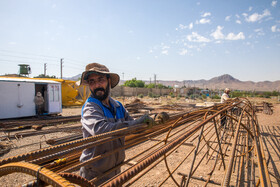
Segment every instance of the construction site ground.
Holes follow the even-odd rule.
[[[272,183],[273,186],[280,186],[280,124],[280,103],[276,101],[268,99],[251,98],[251,103],[260,103],[264,101],[269,102],[273,104],[273,114],[269,115],[259,112],[257,115],[260,126],[260,130],[267,160],[269,157],[268,166]],[[66,136],[72,134],[76,134],[81,132],[80,128],[81,126],[80,122],[71,123],[57,124],[46,127],[37,131],[45,131],[50,130],[48,133],[25,137],[18,136],[15,138],[5,138],[8,133],[0,132],[1,141],[0,148],[0,159],[7,158],[13,156],[48,147],[47,140]],[[204,103],[199,106],[206,105],[204,101],[199,101],[171,98],[143,98],[143,99],[131,97],[132,98],[118,98],[123,104],[128,106],[137,103],[141,103],[145,105],[144,109],[139,109],[141,113],[131,114],[136,117],[145,113],[149,113],[151,114],[163,111],[173,113],[183,110],[195,110],[196,103]],[[167,174],[165,163],[157,165],[149,174],[133,184],[133,186],[158,186],[160,177]],[[34,177],[20,173],[13,173],[0,178],[0,186],[8,186],[6,187],[18,186],[26,183],[34,179]],[[73,107],[71,108],[63,108],[62,116],[71,116],[80,115],[81,111],[81,107]],[[174,160],[181,160],[189,153],[182,150],[178,150],[175,155],[177,156],[169,158],[168,162],[171,166]],[[215,182],[207,185],[209,186],[216,186],[221,183],[221,178],[218,171],[212,175],[211,180]],[[128,158],[134,151],[134,149],[145,149],[152,145],[148,143],[130,149],[126,151]],[[195,177],[202,179],[202,178],[206,179],[207,172],[196,173]],[[202,184],[200,180],[192,180],[190,187],[191,186],[199,186]],[[170,178],[163,186],[176,186]],[[186,174],[187,172],[189,165],[186,165],[181,171]],[[4,150],[5,147],[10,147],[11,149]],[[178,174],[176,180],[180,180]],[[122,170],[126,169],[125,165]],[[220,172],[224,172],[222,168]],[[210,103],[214,101],[209,101]]]

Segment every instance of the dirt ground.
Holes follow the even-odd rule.
[[[267,101],[273,103],[273,114],[269,115],[261,113],[257,114],[265,152],[266,158],[270,158],[268,165],[269,170],[271,174],[272,186],[280,186],[280,181],[277,182],[277,176],[279,179],[280,165],[280,149],[279,145],[280,139],[280,104],[276,101],[265,99],[252,99],[252,103],[260,103],[263,101]],[[67,131],[61,132],[60,129],[61,125],[58,125],[47,128],[52,129],[57,129],[57,132],[48,134],[21,138],[12,140],[8,143],[14,148],[8,152],[0,155],[0,159],[2,159],[32,151],[48,147],[45,141],[52,138],[56,138],[77,133],[76,131]],[[141,179],[131,186],[159,186],[157,179],[168,174],[165,164],[163,163],[157,166],[148,176]],[[0,178],[0,186],[4,186],[11,187],[26,183],[33,179],[33,177],[22,173],[13,173]],[[162,98],[158,99],[147,98],[142,100],[149,106],[157,108],[163,105],[174,104],[192,104],[196,102],[183,99],[179,100]],[[184,148],[180,148],[173,156],[168,159],[168,163],[171,165],[176,160],[182,160],[186,153]],[[74,107],[72,108],[64,108],[62,114],[64,116],[79,115],[81,112],[81,107]],[[151,141],[143,146],[131,148],[126,153],[129,158],[132,153],[133,154],[135,149],[145,149],[161,138],[162,137],[158,137],[153,141]],[[216,172],[211,179],[215,181],[221,181],[220,176],[224,172]],[[130,103],[134,98],[126,98],[124,99],[119,99],[124,105]],[[170,178],[169,181],[163,186],[176,186]],[[200,186],[200,183],[198,183],[194,180],[190,186]],[[207,173],[199,173],[199,178],[203,178],[203,176],[207,176]],[[80,126],[80,123],[73,123],[68,126]],[[180,182],[180,176],[177,176],[176,180]],[[184,167],[184,171],[188,170],[189,166]],[[207,186],[217,186],[214,184],[210,184]],[[1,137],[5,133],[0,132]],[[123,167],[122,170],[126,169],[128,167]],[[1,140],[2,143],[7,141]]]

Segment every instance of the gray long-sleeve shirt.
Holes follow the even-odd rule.
[[[110,107],[103,104],[99,101],[90,97],[84,105],[82,111],[82,115],[81,119],[83,135],[84,138],[108,132],[115,130],[119,128],[124,124],[129,124],[129,121],[133,120],[128,113],[120,103],[110,97],[109,100],[111,106]],[[90,171],[95,173],[94,176],[100,175],[101,174],[124,161],[125,157],[125,153],[124,150],[121,150],[107,157],[101,159],[89,165],[85,166]],[[120,147],[124,146],[124,138],[120,138],[94,147],[85,149],[80,157],[80,161],[83,162],[88,160],[94,157],[116,149]],[[116,111],[122,111],[122,116]],[[111,176],[115,175],[113,173]]]

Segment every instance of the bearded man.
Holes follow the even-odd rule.
[[[117,101],[110,97],[110,92],[119,82],[120,78],[118,74],[110,72],[106,66],[96,63],[92,63],[87,65],[81,77],[81,84],[88,85],[91,92],[91,94],[83,106],[81,117],[83,136],[85,138],[116,130],[122,128],[144,123],[148,123],[150,127],[156,122],[148,115],[145,115],[135,120],[131,117],[127,111],[119,101]],[[119,168],[105,175],[105,172],[117,166],[123,162],[125,158],[125,153],[124,149],[120,149],[120,150],[91,164],[81,167],[80,171],[80,175],[88,180],[91,180],[98,176],[102,176],[102,178],[94,184],[96,185],[101,184],[121,172]],[[115,150],[124,146],[124,137],[93,147],[85,149],[80,157],[80,161],[84,162],[99,155]]]

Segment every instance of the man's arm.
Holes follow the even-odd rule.
[[[97,135],[103,133],[109,132],[117,129],[122,128],[129,125],[125,125],[125,123],[120,121],[120,120],[116,122],[109,122],[103,114],[103,112],[101,108],[96,106],[95,107],[88,108],[90,107],[84,107],[83,111],[83,115],[81,120],[83,128],[84,127],[92,136]]]

